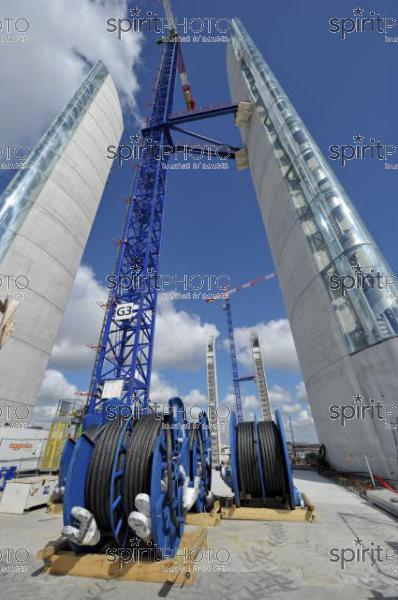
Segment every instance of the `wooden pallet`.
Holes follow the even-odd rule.
[[[243,520],[266,521],[280,521],[303,522],[312,522],[316,519],[315,508],[305,495],[303,493],[303,497],[306,504],[306,507],[293,510],[287,509],[247,507],[237,507],[234,505],[231,507],[225,507],[221,508],[221,519]]]
[[[219,526],[221,522],[221,518],[220,505],[219,501],[216,501],[213,506],[209,513],[187,513],[185,517],[185,522],[186,524],[204,527]]]
[[[50,501],[47,505],[47,512],[52,514],[54,515],[58,515],[62,514],[63,510],[63,504],[61,503],[57,503]]]
[[[104,554],[77,554],[65,550],[65,540],[58,540],[50,543],[42,550],[38,552],[37,557],[44,562],[47,573],[57,575],[67,575],[93,578],[164,583],[176,583],[188,585],[192,585],[196,578],[195,559],[200,550],[207,549],[207,532],[205,528],[195,528],[193,532],[188,532],[183,535],[177,555],[174,559],[168,559],[160,561],[146,560],[124,562],[117,560],[110,562],[117,557]]]

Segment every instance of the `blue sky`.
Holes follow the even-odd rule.
[[[398,127],[395,117],[398,86],[396,75],[397,43],[384,43],[384,35],[370,32],[353,33],[344,40],[329,31],[329,19],[351,17],[358,3],[336,0],[332,3],[309,0],[299,3],[287,0],[270,3],[244,3],[236,1],[203,0],[199,3],[174,0],[174,11],[180,17],[239,17],[256,43],[322,150],[328,156],[330,145],[352,144],[352,135],[361,134],[367,139],[373,137],[385,144],[398,144]],[[274,269],[249,172],[237,172],[232,162],[228,170],[169,172],[161,261],[161,272],[171,274],[227,274],[234,286]],[[383,161],[367,159],[352,161],[344,169],[331,160],[332,166],[394,271],[398,268],[395,249],[398,210],[396,205],[397,171],[385,171]],[[114,242],[120,235],[124,206],[121,198],[128,194],[133,173],[130,163],[120,168],[114,165],[83,258],[83,263],[92,267],[99,282],[112,272],[116,249]],[[222,43],[186,43],[184,47],[184,56],[195,98],[199,107],[230,100],[226,74],[226,46]],[[238,294],[231,300],[235,327],[246,327],[287,318],[278,283],[274,280]],[[222,341],[226,336],[225,316],[219,305],[190,300],[175,302],[175,310],[196,313],[202,322],[214,323],[220,333],[218,345],[219,396],[224,399],[231,385],[230,357]],[[160,56],[160,49],[155,43],[156,35],[145,33],[140,63],[135,69],[140,89],[136,97],[140,113],[145,114]],[[194,388],[206,394],[204,358],[195,369],[168,368],[161,371],[162,376],[184,395]],[[267,368],[269,388],[290,391],[292,404],[296,402],[297,386],[303,378],[299,370]],[[239,133],[229,116],[191,127],[230,143],[240,143]],[[89,370],[65,370],[68,381],[86,390],[90,377]],[[397,5],[391,1],[377,2],[377,13],[387,17],[398,17]],[[125,110],[125,131],[123,140],[128,144],[129,136],[140,130],[129,110]],[[143,13],[150,9],[160,13],[158,2],[143,1],[131,4],[138,7]],[[178,81],[175,98],[176,111],[184,108]],[[243,394],[255,395],[255,383],[243,383]],[[359,3],[366,16],[376,5],[367,1]],[[312,439],[309,427],[302,431],[303,439]],[[250,369],[240,364],[241,375],[249,373]],[[5,182],[9,175],[4,172],[0,181]],[[173,345],[173,331],[169,342]]]

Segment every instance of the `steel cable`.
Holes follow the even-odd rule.
[[[282,448],[278,430],[276,424],[271,421],[263,421],[258,424],[260,451],[263,468],[263,476],[266,496],[272,498],[279,497],[286,498],[287,486],[285,469],[283,459]]]
[[[86,479],[85,488],[85,501],[87,509],[92,513],[101,532],[102,533],[107,533],[111,530],[110,517],[110,506],[109,504],[112,468],[116,450],[123,422],[119,419],[104,426],[98,433],[96,437],[95,446]]]
[[[249,495],[255,498],[261,496],[261,485],[258,461],[258,455],[256,441],[254,434],[254,429],[255,424],[250,421],[245,423],[239,423],[237,427],[237,442],[238,464],[238,468],[239,488],[243,495]]]
[[[127,517],[131,512],[136,510],[135,501],[136,496],[140,493],[151,494],[151,479],[153,454],[156,441],[162,425],[162,420],[149,416],[145,416],[140,418],[135,424],[126,455],[126,466],[123,487],[123,506]]]

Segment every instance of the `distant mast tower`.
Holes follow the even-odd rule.
[[[271,420],[272,418],[268,391],[262,359],[261,354],[261,350],[257,333],[253,332],[251,335],[251,345],[254,365],[255,367],[255,374],[262,415],[264,420]]]
[[[208,396],[209,410],[209,424],[211,429],[212,457],[213,465],[217,465],[221,463],[221,457],[220,453],[221,447],[220,431],[218,421],[217,412],[218,402],[217,379],[216,359],[215,350],[215,342],[214,337],[211,336],[208,341],[206,353],[207,375]]]

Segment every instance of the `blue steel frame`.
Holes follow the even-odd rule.
[[[165,46],[153,104],[149,117],[145,136],[142,161],[131,192],[114,273],[118,284],[109,296],[90,388],[89,415],[99,411],[103,384],[108,380],[123,380],[123,390],[119,402],[126,404],[134,404],[145,415],[148,410],[148,399],[152,361],[157,295],[157,290],[150,275],[158,272],[158,268],[161,240],[167,169],[163,169],[160,161],[150,149],[151,143],[161,148],[165,143],[166,129],[158,124],[165,123],[173,105],[175,83],[179,45],[175,42],[168,42]],[[132,319],[115,321],[116,305],[133,302]],[[120,282],[124,276],[139,275],[139,285],[129,289],[121,289]]]
[[[234,493],[236,506],[240,507],[241,505],[239,489],[238,472],[238,466],[237,443],[237,417],[235,412],[232,412],[230,418],[230,470],[231,486]],[[227,484],[230,485],[230,484],[227,480]]]
[[[106,420],[104,408],[107,404],[123,404],[134,405],[136,417],[148,413],[156,310],[158,292],[155,278],[158,272],[166,185],[166,170],[161,165],[169,158],[165,155],[161,162],[152,149],[171,145],[176,153],[181,148],[173,145],[170,132],[177,124],[225,115],[236,111],[237,106],[233,105],[190,113],[171,119],[179,49],[179,41],[166,42],[158,78],[154,100],[148,119],[148,125],[142,130],[144,147],[142,161],[131,191],[114,273],[116,288],[110,292],[107,304],[91,381],[87,416],[84,422],[85,428]],[[107,380],[123,380],[123,390],[120,398],[107,399],[105,404],[101,397],[103,385]],[[132,318],[119,321],[115,319],[116,306],[125,303],[133,304]],[[123,289],[121,285],[124,276],[139,282],[138,288]],[[233,159],[236,148],[227,144],[223,157]],[[192,132],[185,132],[196,137],[201,137]]]
[[[235,397],[236,411],[238,422],[242,422],[243,418],[243,410],[242,403],[239,377],[235,342],[233,330],[233,326],[231,306],[229,298],[225,302],[223,306],[226,313],[227,319],[228,334],[230,346],[231,359],[232,365],[233,382]]]
[[[282,446],[283,454],[283,458],[287,482],[288,488],[288,499],[290,507],[293,510],[296,506],[296,497],[292,474],[291,465],[287,442],[284,429],[282,417],[279,409],[275,409],[275,417],[277,426],[279,433]]]

